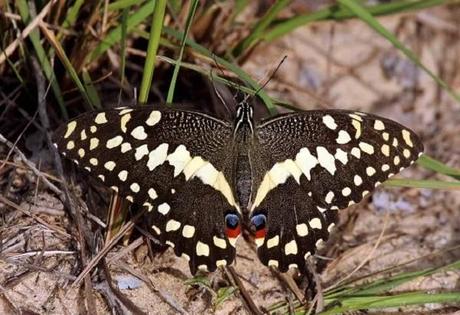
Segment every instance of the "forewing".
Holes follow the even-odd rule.
[[[121,108],[83,114],[57,130],[54,137],[58,150],[105,184],[130,201],[148,209],[147,219],[159,238],[174,248],[175,253],[188,259],[192,273],[199,269],[215,270],[217,266],[233,262],[235,251],[225,233],[225,215],[229,213],[239,214],[227,176],[231,169],[231,162],[224,149],[231,139],[232,129],[229,124],[206,115],[194,112],[168,109],[157,110],[149,105],[135,108]]]
[[[258,126],[256,132],[260,155],[255,155],[253,163],[257,165],[258,171],[254,185],[251,213],[252,218],[261,214],[266,216],[265,238],[258,240],[258,254],[264,264],[278,266],[281,271],[285,271],[292,264],[303,266],[304,258],[311,254],[326,241],[337,217],[336,211],[347,207],[360,201],[378,185],[414,162],[423,151],[423,145],[415,133],[396,122],[378,116],[357,112],[333,110],[329,111],[310,111],[283,115],[269,120]]]

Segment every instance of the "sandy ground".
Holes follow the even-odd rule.
[[[256,78],[264,79],[285,54],[288,58],[266,89],[271,95],[305,109],[320,108],[340,108],[367,111],[394,119],[418,132],[424,141],[426,153],[454,167],[460,167],[460,107],[425,74],[416,68],[386,42],[360,22],[350,21],[342,23],[320,23],[299,29],[287,37],[274,43],[259,46],[244,68]],[[331,261],[321,274],[323,288],[347,277],[355,278],[422,257],[399,270],[419,270],[460,259],[460,251],[446,251],[460,242],[460,192],[386,187],[381,185],[372,197],[342,212],[340,230],[324,253]],[[43,186],[31,172],[13,168],[8,174],[29,184],[27,191],[19,200],[19,209],[8,207],[0,201],[1,218],[2,256],[0,263],[0,314],[11,314],[21,311],[28,314],[77,314],[83,311],[82,290],[74,289],[71,284],[80,271],[77,256],[80,249],[75,247],[67,214],[58,199]],[[140,245],[122,257],[118,256],[124,247],[118,246],[107,255],[114,285],[139,308],[150,314],[175,314],[181,309],[191,314],[246,314],[240,295],[233,295],[215,308],[215,293],[203,288],[192,287],[184,282],[190,275],[185,261],[175,257],[171,250],[157,255],[153,261],[148,258],[146,245]],[[423,62],[437,73],[442,73],[454,89],[460,90],[460,75],[456,69],[460,51],[459,30],[454,22],[459,13],[438,9],[409,15],[385,18],[381,20],[388,28],[398,33],[399,38],[421,56]],[[259,262],[252,248],[241,238],[238,243],[238,255],[234,267],[256,305],[263,309],[276,302],[294,300],[293,295],[273,273]],[[460,271],[451,271],[422,278],[396,289],[436,291],[444,289],[460,289]],[[415,166],[403,171],[401,177],[416,178],[449,179]],[[108,288],[96,285],[96,302],[99,314],[109,314],[109,308],[101,294]],[[209,276],[214,288],[228,286],[228,282],[221,271]],[[422,308],[409,308],[408,312],[433,313],[440,305],[427,305]],[[132,273],[143,275],[149,283],[139,280]],[[369,260],[355,272],[365,256]],[[4,158],[7,150],[3,147],[0,151]]]

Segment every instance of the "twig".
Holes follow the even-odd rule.
[[[232,266],[229,266],[224,268],[224,270],[229,280],[232,284],[233,285],[238,288],[242,296],[242,299],[247,308],[252,314],[261,315],[263,314],[258,308],[245,288],[238,276],[238,275]]]
[[[20,37],[15,39],[0,55],[0,65],[11,55],[12,55],[21,42],[34,30],[43,19],[50,11],[52,6],[58,0],[52,0],[45,5],[42,10],[24,29],[20,35]]]
[[[46,178],[36,167],[33,162],[29,161],[25,155],[12,143],[5,138],[1,133],[0,136],[0,142],[4,143],[7,146],[15,152],[27,166],[31,169],[34,174],[42,180],[46,187],[47,187],[55,193],[62,201],[63,196],[63,192]]]

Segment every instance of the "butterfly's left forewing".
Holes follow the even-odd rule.
[[[410,130],[393,121],[372,115],[356,112],[332,110],[334,111],[311,111],[287,114],[268,120],[256,128],[257,146],[252,162],[256,169],[250,214],[253,225],[261,227],[256,236],[259,257],[264,264],[278,267],[282,272],[293,266],[303,267],[306,258],[320,248],[327,239],[337,219],[337,210],[345,208],[361,200],[378,185],[414,162],[424,149],[418,137]]]
[[[238,235],[233,231],[229,231],[225,221],[230,218],[231,227],[237,228],[239,223],[239,213],[228,178],[232,165],[226,150],[232,135],[231,125],[209,116],[194,112],[165,109],[159,110],[149,106],[133,108],[120,108],[83,114],[60,128],[55,133],[56,144],[59,151],[106,185],[130,201],[148,209],[146,219],[159,238],[174,248],[175,253],[188,259],[192,274],[198,269],[216,270],[215,267],[231,263],[235,257],[234,240]]]

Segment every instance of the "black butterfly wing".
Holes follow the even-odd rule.
[[[259,257],[264,264],[277,267],[283,272],[290,266],[304,266],[304,260],[326,241],[337,219],[337,211],[358,202],[378,185],[414,162],[423,151],[423,145],[415,133],[394,121],[368,114],[357,112],[332,110],[330,111],[309,111],[282,115],[268,120],[257,127],[256,134],[259,147],[252,163],[258,167],[255,178],[250,215],[253,224],[261,230],[256,236]]]
[[[86,113],[69,122],[57,130],[54,138],[59,151],[130,201],[148,208],[148,213],[146,219],[159,238],[174,248],[175,254],[187,258],[193,274],[198,269],[216,270],[216,266],[231,264],[235,255],[234,243],[236,235],[232,234],[228,237],[225,215],[233,214],[237,224],[240,216],[227,176],[231,171],[232,164],[224,149],[228,144],[232,136],[232,126],[210,116],[194,112],[166,109],[157,110],[149,105],[135,108],[120,108],[97,112]]]

